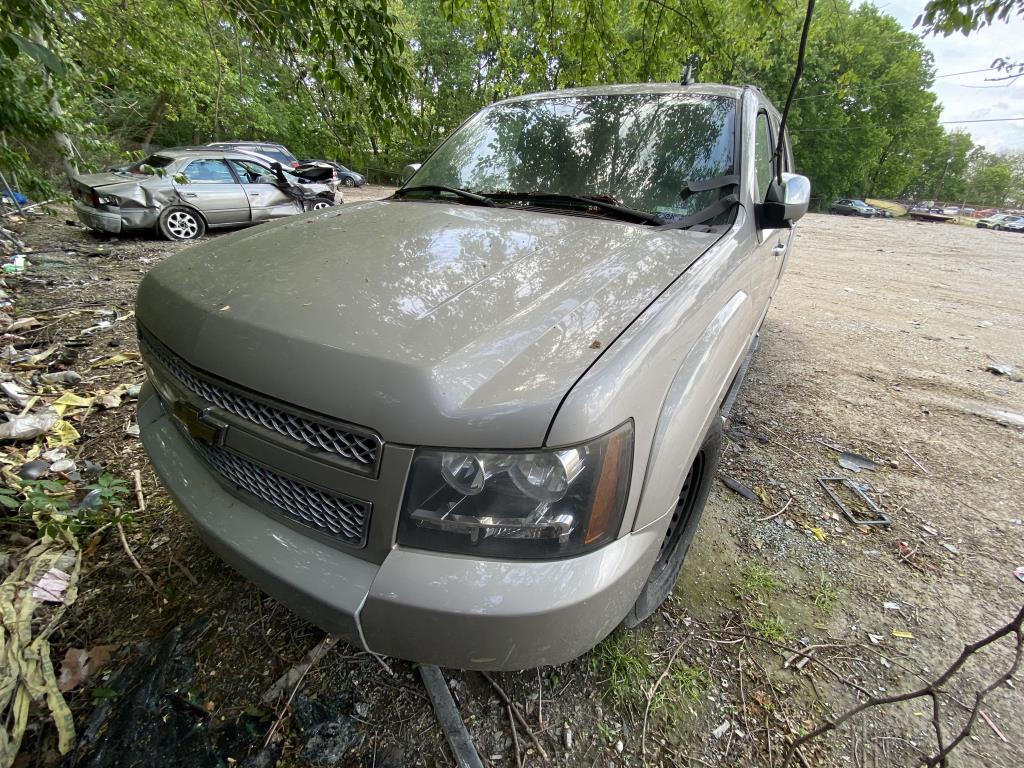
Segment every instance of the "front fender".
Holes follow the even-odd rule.
[[[727,395],[731,383],[741,368],[752,339],[753,319],[757,313],[748,294],[742,290],[736,292],[712,319],[684,359],[677,371],[662,403],[647,462],[647,471],[633,529],[642,529],[674,508],[686,474],[706,433],[719,416],[722,403]]]

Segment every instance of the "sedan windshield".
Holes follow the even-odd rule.
[[[731,191],[726,187],[695,192],[683,189],[688,183],[734,173],[735,100],[727,97],[687,94],[619,94],[599,96],[555,97],[499,104],[481,111],[465,124],[435,152],[409,182],[409,188],[439,186],[466,190],[485,196],[512,193],[597,197],[671,221],[699,211]]]

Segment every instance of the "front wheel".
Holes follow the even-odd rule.
[[[651,572],[634,605],[623,621],[625,627],[635,627],[649,617],[671,594],[701,518],[719,462],[722,444],[721,419],[716,419],[715,424],[705,438],[687,473],[676,505]]]
[[[995,231],[1002,231],[1002,227],[1001,226],[997,224],[998,225],[995,225],[991,228]]]
[[[163,237],[169,240],[193,240],[199,238],[205,233],[206,225],[202,217],[192,209],[182,206],[172,206],[161,213],[158,222],[159,231]]]
[[[355,179],[350,176],[346,176],[342,181],[343,185],[347,187],[351,188],[355,186]]]
[[[310,205],[309,210],[315,211],[334,206],[333,199],[329,199],[325,197],[318,198]]]

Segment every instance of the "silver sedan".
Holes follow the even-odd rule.
[[[116,233],[132,230],[155,229],[168,240],[191,240],[202,236],[207,229],[245,226],[341,203],[341,195],[336,184],[307,182],[278,166],[270,167],[261,159],[244,152],[199,147],[162,150],[135,164],[105,173],[75,176],[72,180],[74,207],[83,224],[98,231]]]

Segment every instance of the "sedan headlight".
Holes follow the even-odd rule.
[[[581,554],[614,540],[621,524],[629,486],[633,441],[631,421],[609,433],[585,444],[556,449],[521,452],[461,451],[420,448],[415,455],[398,529],[398,543],[410,547],[499,558],[550,559]]]

